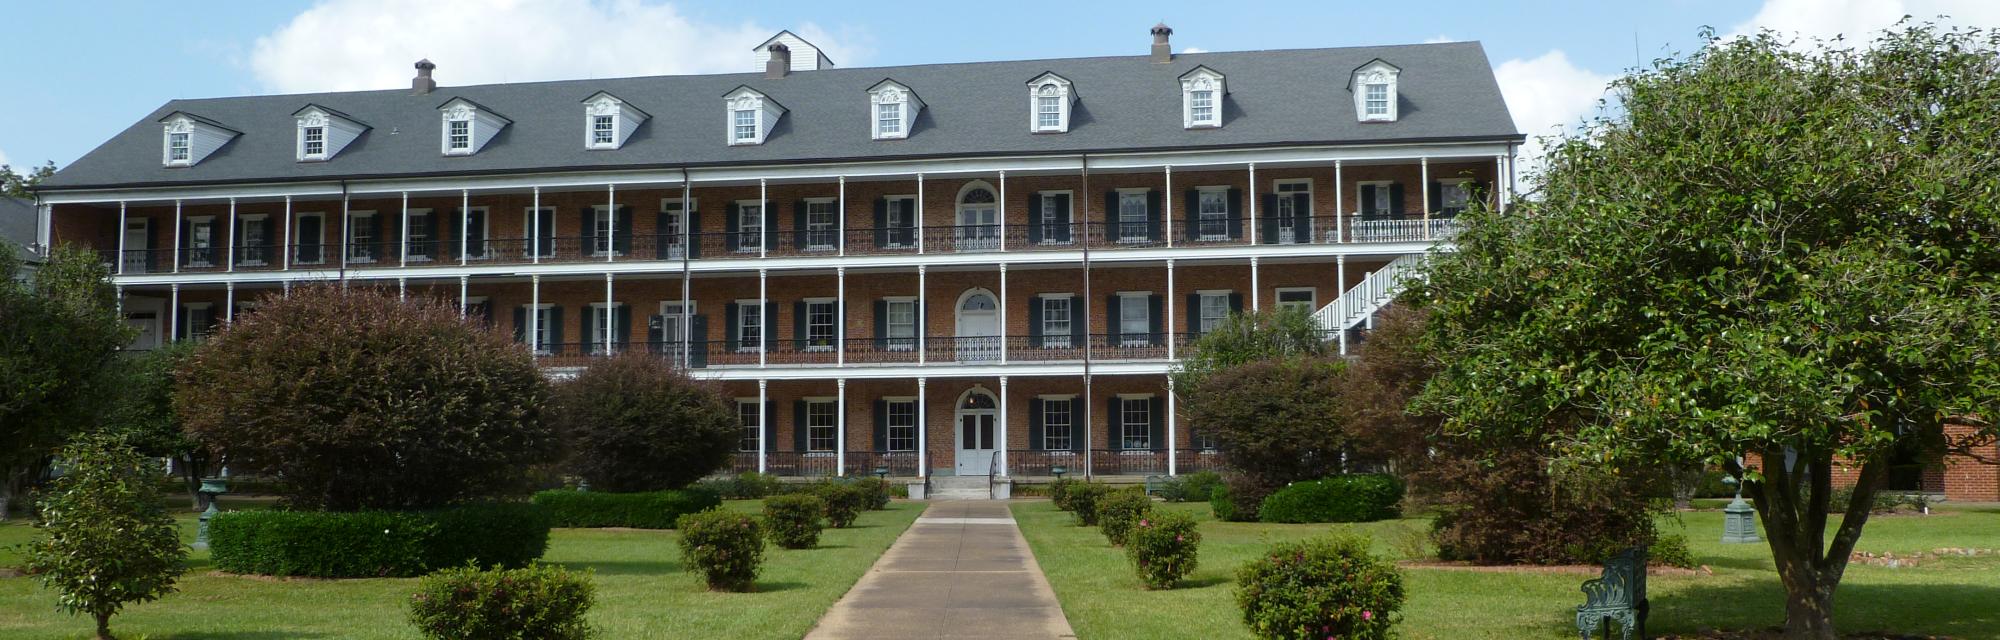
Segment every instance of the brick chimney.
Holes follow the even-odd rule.
[[[765,78],[776,79],[785,77],[789,71],[791,59],[791,53],[788,47],[781,43],[773,43],[767,48],[770,54],[766,63]]]
[[[1151,47],[1151,61],[1155,63],[1168,63],[1172,61],[1172,55],[1169,41],[1169,37],[1174,31],[1162,22],[1155,25],[1151,30],[1153,41]]]
[[[412,90],[414,95],[426,95],[434,91],[437,85],[432,76],[432,72],[437,66],[426,58],[414,63],[418,73],[412,82]]]

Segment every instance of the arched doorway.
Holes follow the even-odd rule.
[[[974,361],[997,360],[1000,354],[1001,324],[995,296],[985,289],[970,289],[961,294],[955,308],[956,323],[954,336],[957,361]]]
[[[976,387],[962,394],[955,406],[954,418],[955,432],[955,474],[962,476],[984,476],[989,475],[994,457],[1000,444],[997,439],[997,402],[994,396],[983,387]]]
[[[983,181],[973,181],[962,187],[957,200],[956,216],[957,232],[955,236],[956,248],[961,251],[974,250],[993,250],[999,247],[1000,229],[998,200],[992,187]]]

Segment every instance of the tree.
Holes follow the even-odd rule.
[[[0,242],[0,519],[5,519],[12,496],[35,479],[58,447],[95,419],[109,388],[106,376],[119,348],[130,340],[131,334],[117,315],[115,295],[105,267],[92,252],[66,247],[57,248],[27,287],[17,286],[15,278],[20,264],[11,247]]]
[[[1833,597],[1897,445],[1909,443],[1940,452],[1972,443],[1943,435],[1947,419],[1976,426],[1975,440],[1992,441],[2000,394],[2000,230],[2000,157],[1991,141],[2000,138],[2000,36],[1906,25],[1859,51],[1821,45],[1806,50],[1765,35],[1722,41],[1617,81],[1624,112],[1554,146],[1538,185],[1541,196],[1504,219],[1484,210],[1468,215],[1454,251],[1435,256],[1412,298],[1432,314],[1424,342],[1441,366],[1417,404],[1447,415],[1446,431],[1466,436],[1525,437],[1550,447],[1562,468],[1626,469],[1694,463],[1724,465],[1748,481],[1785,593],[1787,638],[1834,639]],[[1836,460],[1860,468],[1852,499],[1829,538],[1829,505]],[[1762,459],[1746,469],[1735,462],[1746,452]]]
[[[65,473],[55,481],[52,492],[41,501],[39,527],[45,535],[29,544],[28,572],[38,575],[44,586],[59,591],[58,606],[69,613],[90,615],[96,622],[96,638],[111,639],[108,622],[126,603],[152,601],[175,591],[175,581],[184,570],[188,550],[181,544],[176,524],[161,506],[153,484],[159,471],[153,462],[117,437],[85,436],[62,451]]]
[[[28,199],[35,197],[31,190],[42,181],[55,174],[57,166],[51,161],[41,166],[30,169],[25,173],[17,173],[11,165],[0,164],[0,196]]]
[[[740,439],[741,423],[733,408],[712,386],[693,380],[660,358],[632,352],[592,364],[574,379],[555,386],[552,416],[568,450],[568,468],[598,489],[609,491],[649,491],[684,487],[726,464]]]
[[[526,350],[436,300],[399,301],[393,293],[326,285],[294,288],[290,298],[272,299],[214,335],[176,374],[175,410],[188,430],[202,443],[226,455],[233,470],[279,477],[279,491],[294,507],[333,510],[424,508],[526,490],[527,468],[556,454],[556,438],[544,420],[549,387]]]
[[[1263,360],[1303,357],[1324,357],[1332,354],[1332,350],[1307,310],[1296,308],[1280,308],[1230,316],[1220,326],[1200,336],[1187,350],[1179,367],[1173,374],[1176,385],[1188,389],[1199,387],[1205,379],[1217,371],[1233,366]]]
[[[1180,368],[1172,375],[1192,432],[1212,439],[1232,472],[1225,476],[1236,519],[1254,519],[1263,497],[1292,481],[1314,479],[1340,471],[1345,439],[1334,392],[1346,368],[1340,361],[1330,358],[1330,349],[1307,311],[1295,309],[1278,309],[1231,316],[1218,328],[1201,336],[1188,350]]]
[[[104,420],[104,430],[124,435],[142,454],[173,459],[180,473],[193,509],[199,511],[207,507],[199,491],[201,479],[222,465],[220,459],[185,430],[172,404],[175,387],[173,375],[191,356],[195,347],[194,342],[171,342],[140,356],[126,359],[121,364],[116,397],[110,405]]]

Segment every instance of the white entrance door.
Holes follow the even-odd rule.
[[[158,313],[154,311],[145,311],[141,312],[129,312],[126,316],[126,324],[136,332],[132,344],[133,349],[143,351],[155,349],[161,345],[160,334],[160,325]]]
[[[150,247],[147,244],[149,225],[149,219],[128,219],[124,241],[125,251],[121,257],[125,274],[146,273]]]
[[[961,361],[999,360],[1000,340],[997,306],[992,295],[982,290],[969,293],[962,297],[957,310],[956,327],[956,343],[957,359]]]
[[[955,439],[956,445],[955,468],[956,474],[962,476],[989,476],[998,444],[996,437],[996,411],[994,398],[982,390],[975,390],[968,393],[955,414]]]
[[[681,363],[687,346],[686,337],[682,323],[683,317],[682,303],[676,302],[666,302],[662,301],[660,309],[661,343],[659,347],[661,355],[668,357],[672,362]],[[686,312],[691,316],[694,311],[693,305],[689,304]]]
[[[956,244],[959,251],[981,251],[997,249],[1000,243],[1000,230],[997,201],[992,191],[982,186],[969,188],[961,197],[957,212],[957,225]]]

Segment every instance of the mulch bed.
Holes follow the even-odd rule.
[[[1478,565],[1465,562],[1423,561],[1401,561],[1398,566],[1409,568],[1454,570],[1475,572],[1565,574],[1596,577],[1603,573],[1602,565]],[[1705,565],[1694,569],[1659,566],[1648,567],[1648,574],[1654,576],[1711,576],[1714,572]]]

